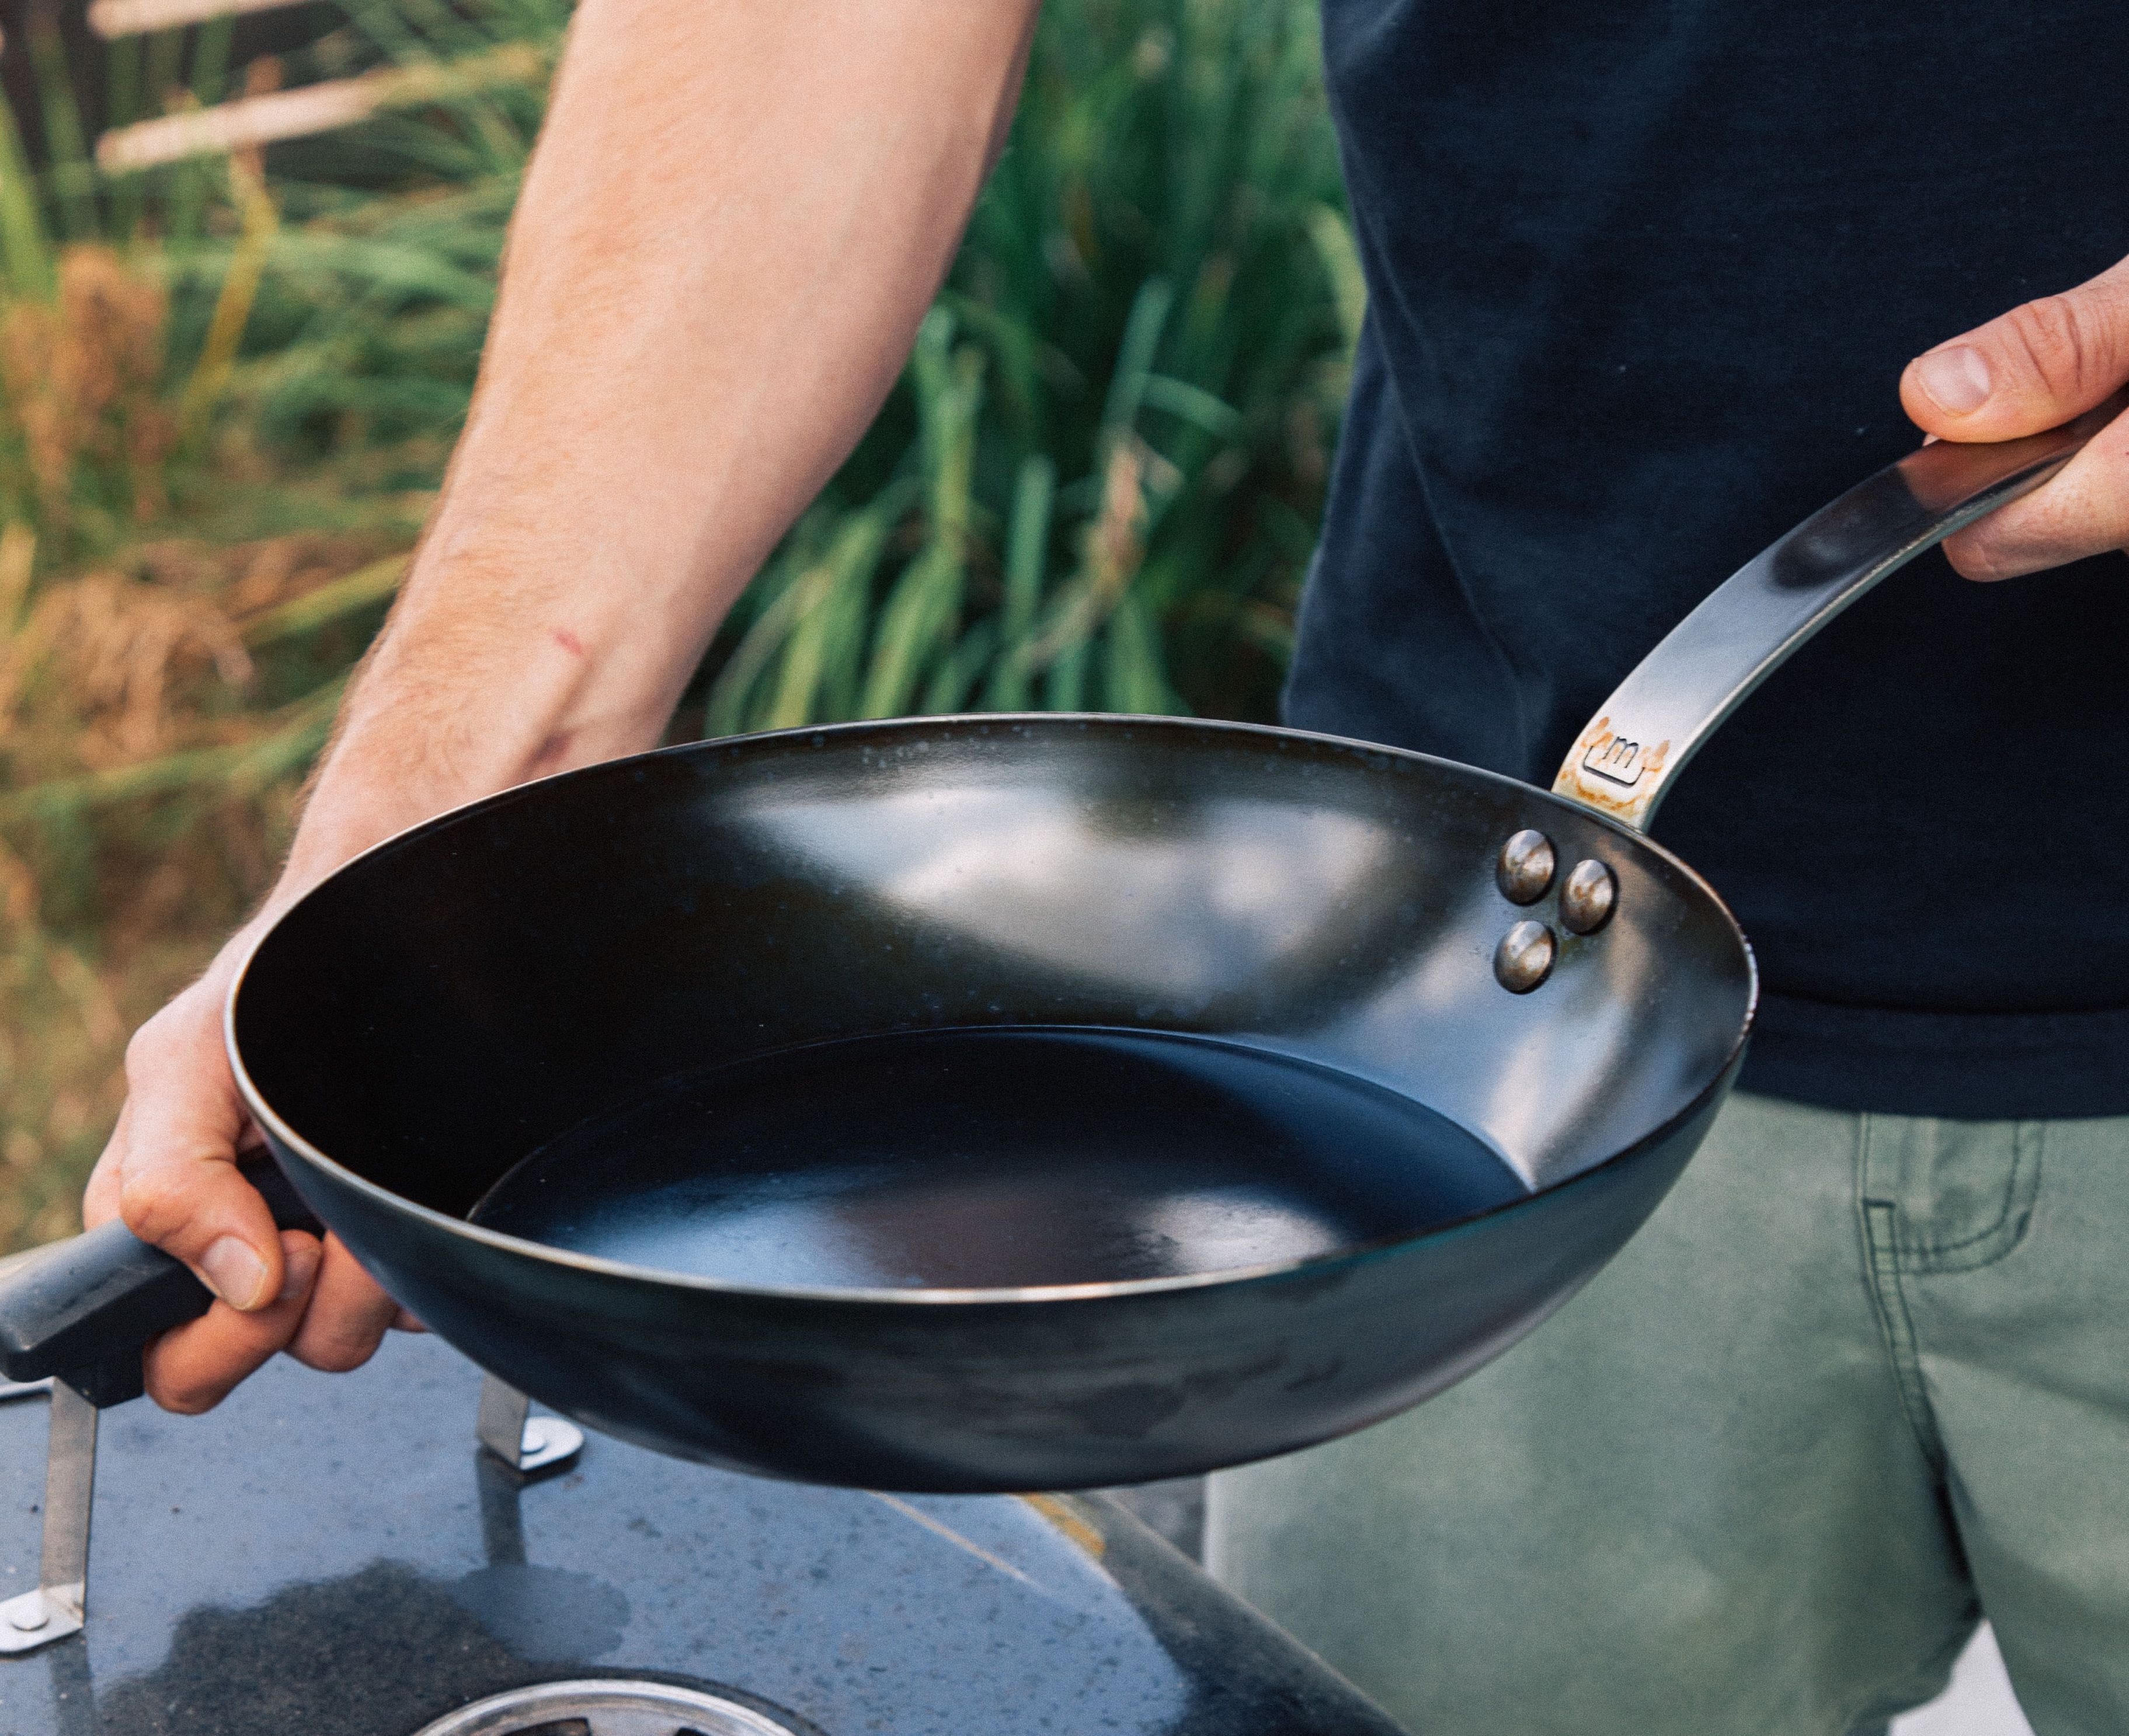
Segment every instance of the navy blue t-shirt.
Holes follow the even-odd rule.
[[[1567,748],[1617,682],[1701,597],[1782,530],[1917,442],[1896,392],[1909,358],[2028,298],[2073,286],[2129,253],[2129,5],[2122,1],[1621,0],[1583,7],[1512,0],[1323,0],[1326,69],[1372,297],[1318,559],[1304,601],[1287,711],[1293,725],[1443,754],[1548,786]],[[1685,772],[1654,830],[1729,901],[1756,947],[1767,992],[1746,1086],[1827,1106],[1975,1118],[2129,1113],[2129,563],[2117,554],[1992,587],[1964,582],[1934,552],[1884,583],[1774,676]]]

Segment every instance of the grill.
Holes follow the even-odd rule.
[[[98,1415],[63,1388],[48,1411],[42,1389],[17,1389],[0,1411],[0,1724],[6,1736],[1004,1736],[1102,1730],[1107,1736],[1396,1736],[1396,1728],[1365,1699],[1106,1497],[909,1497],[769,1482],[679,1462],[537,1412],[434,1339],[394,1335],[368,1368],[340,1377],[273,1363],[208,1417],[176,1419],[136,1402]]]

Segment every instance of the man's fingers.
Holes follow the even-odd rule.
[[[263,1306],[246,1313],[217,1301],[202,1318],[162,1335],[149,1347],[143,1358],[149,1395],[166,1409],[193,1415],[213,1408],[238,1383],[283,1348],[297,1333],[312,1298],[321,1260],[321,1245],[313,1237],[292,1231],[279,1233],[279,1267],[284,1274],[279,1294]]]
[[[1932,437],[1966,442],[2006,440],[2050,428],[2098,406],[2129,382],[2129,259],[2074,289],[2028,302],[1911,362],[1900,383],[1903,404],[1912,420]],[[2129,416],[2117,419],[2046,486],[1946,541],[1945,551],[1955,568],[1972,579],[1993,580],[2019,576],[2129,545]]]
[[[140,1029],[126,1053],[127,1101],[84,1201],[84,1219],[92,1225],[117,1213],[136,1234],[186,1263],[218,1297],[206,1315],[160,1338],[143,1358],[150,1393],[169,1409],[190,1412],[209,1409],[268,1358],[283,1350],[318,1369],[348,1370],[367,1360],[401,1310],[367,1277],[338,1240],[276,1230],[266,1203],[236,1168],[238,1149],[255,1135],[223,1052],[220,1016],[231,970],[217,967]]]
[[[328,1372],[344,1372],[358,1367],[370,1358],[400,1311],[398,1304],[374,1282],[336,1237],[327,1237],[322,1265],[313,1291],[308,1313],[287,1347],[290,1355],[310,1367]]]
[[[1990,582],[2043,570],[2095,554],[2129,547],[2129,413],[2111,423],[2044,487],[1985,517],[1945,543],[1945,553],[1957,571],[1969,578]]]
[[[1927,432],[1950,440],[2002,440],[2056,426],[2100,403],[2129,379],[2129,259],[2084,284],[2025,304],[1966,334],[1946,341],[1908,364],[1901,381],[1902,403],[1912,421]]]
[[[247,1121],[222,1049],[219,1025],[219,984],[211,977],[174,1001],[137,1032],[126,1053],[128,1099],[121,1125],[101,1168],[116,1168],[117,1209],[133,1233],[183,1261],[221,1301],[241,1311],[264,1308],[274,1301],[282,1286],[281,1244],[265,1202],[237,1172],[234,1157]]]

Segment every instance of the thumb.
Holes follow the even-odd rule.
[[[2129,259],[2074,289],[2029,302],[1910,362],[1900,382],[1903,406],[1914,423],[1932,435],[1958,441],[1998,441],[2050,429],[2099,404],[2129,379]]]

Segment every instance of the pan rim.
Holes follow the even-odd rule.
[[[409,1215],[431,1228],[499,1253],[602,1277],[741,1300],[931,1307],[1102,1301],[1302,1276],[1417,1244],[1548,1197],[1610,1169],[1691,1120],[1735,1073],[1755,1025],[1761,994],[1756,955],[1732,911],[1703,876],[1664,845],[1602,812],[1521,780],[1436,755],[1326,733],[1230,721],[1110,712],[975,712],[812,725],[679,744],[558,772],[496,792],[414,823],[352,856],[279,912],[246,948],[223,1001],[222,1022],[225,1057],[246,1107],[260,1125],[299,1158],[389,1212]],[[1735,1037],[1708,1079],[1675,1113],[1599,1161],[1512,1200],[1423,1228],[1292,1260],[1155,1277],[993,1288],[945,1288],[780,1285],[720,1280],[557,1248],[451,1216],[392,1191],[330,1156],[292,1127],[266,1101],[245,1066],[236,1033],[236,1008],[256,956],[283,923],[321,889],[360,864],[428,832],[518,800],[551,782],[613,773],[614,768],[722,748],[952,725],[1055,730],[1065,726],[1138,726],[1177,733],[1200,732],[1312,744],[1448,769],[1541,799],[1602,826],[1632,847],[1652,852],[1712,903],[1737,939],[1746,971],[1746,1006]]]

